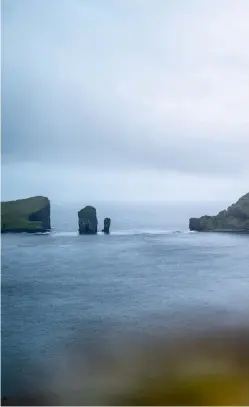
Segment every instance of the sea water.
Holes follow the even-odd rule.
[[[20,392],[25,384],[32,387],[37,378],[36,372],[39,366],[45,371],[53,361],[80,332],[81,338],[91,336],[101,338],[104,327],[125,332],[130,329],[152,331],[161,325],[165,328],[195,324],[202,320],[216,321],[220,324],[237,324],[248,320],[249,302],[249,235],[210,233],[197,233],[188,231],[188,217],[204,214],[205,205],[150,203],[145,204],[96,203],[101,231],[104,216],[110,216],[112,220],[110,235],[79,236],[77,232],[77,210],[83,206],[52,205],[52,232],[44,235],[8,234],[2,236],[2,394],[9,395]],[[212,205],[213,214],[223,208],[217,203]]]

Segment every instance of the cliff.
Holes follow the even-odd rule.
[[[50,200],[46,197],[38,196],[12,201],[1,202],[1,233],[12,232],[16,233],[25,232],[30,233],[45,232],[51,230],[50,219]]]
[[[90,206],[86,206],[86,207],[82,209],[78,212],[78,216],[79,232],[81,234],[97,234],[97,230],[98,222],[97,217],[96,210],[94,207]]]
[[[189,229],[196,231],[217,231],[245,232],[249,233],[249,192],[247,194],[241,197],[238,201],[227,208],[227,209],[220,212],[215,216],[210,216],[206,215],[199,218],[190,218],[189,223]]]

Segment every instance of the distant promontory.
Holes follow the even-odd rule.
[[[190,218],[189,223],[189,229],[193,231],[202,231],[206,232],[210,231],[219,232],[242,232],[249,233],[249,192],[243,196],[235,203],[228,207],[227,209],[220,212],[215,216],[210,216],[206,215],[199,218]]]
[[[5,233],[9,232],[18,233],[24,232],[31,233],[43,233],[51,230],[50,215],[50,202],[47,197],[39,196],[29,197],[29,198],[10,201],[1,202],[1,233]]]

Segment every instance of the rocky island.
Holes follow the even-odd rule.
[[[102,232],[106,233],[104,234],[109,234],[110,232],[111,219],[109,218],[105,218],[104,221],[104,229],[103,227]]]
[[[24,232],[29,233],[43,233],[51,230],[50,217],[50,202],[47,197],[39,196],[35,196],[29,198],[10,201],[1,202],[1,233],[5,233],[9,232],[18,233]]]
[[[92,206],[86,206],[85,208],[81,209],[78,213],[79,234],[97,234],[97,230],[98,224],[96,209]]]
[[[227,209],[220,212],[215,216],[210,216],[206,215],[199,218],[190,218],[189,223],[189,229],[192,231],[202,231],[206,232],[210,231],[217,232],[240,232],[249,233],[249,192],[243,196],[235,203],[228,207]]]

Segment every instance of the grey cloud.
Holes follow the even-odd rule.
[[[186,128],[182,130],[177,123],[173,125],[169,121],[169,127],[159,131],[149,124],[143,123],[129,122],[129,118],[114,114],[108,111],[99,111],[96,106],[88,105],[88,100],[84,100],[84,105],[79,107],[81,101],[77,102],[77,93],[70,95],[66,93],[64,101],[60,100],[59,108],[53,104],[53,98],[49,98],[49,94],[44,96],[41,88],[37,93],[28,93],[21,86],[14,96],[6,91],[3,100],[3,162],[15,161],[20,162],[30,161],[72,164],[81,164],[83,168],[132,169],[150,169],[169,170],[194,173],[237,173],[243,169],[247,160],[247,139],[242,139],[216,138],[212,139],[202,136],[203,129]],[[42,96],[42,101],[38,98]]]
[[[235,4],[231,0],[215,2],[178,1],[174,2],[138,0],[123,2],[114,1],[44,0],[5,0],[3,10],[2,160],[4,165],[32,163],[74,166],[89,171],[144,171],[177,172],[183,174],[235,177],[246,174],[248,170],[248,153],[249,149],[246,82],[249,58],[244,39],[244,16],[249,9],[247,3],[242,0]],[[241,19],[241,32],[231,26],[233,14]],[[222,9],[227,5],[225,14]]]

